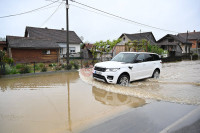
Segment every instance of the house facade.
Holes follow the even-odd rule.
[[[6,39],[8,46],[8,51],[9,57],[13,58],[15,63],[28,63],[37,62],[37,63],[41,62],[45,63],[46,62],[58,62],[59,60],[59,47],[56,42],[53,42],[49,40],[42,39],[38,39],[32,38],[11,36],[7,36]]]
[[[158,46],[159,46],[163,49],[168,51],[168,56],[181,56],[185,54],[190,54],[190,50],[192,45],[191,43],[186,41],[187,40],[179,36],[175,35],[168,34],[166,35],[157,41]]]
[[[60,49],[59,50],[60,58],[62,58],[66,57],[67,48],[66,41],[66,31],[63,29],[59,30],[55,29],[42,28],[30,27],[26,27],[25,33],[25,37],[42,38],[51,40],[55,42],[59,45]],[[77,35],[74,31],[69,31],[69,51],[70,57],[79,57],[80,55],[80,45],[82,42],[82,41]]]
[[[0,41],[0,50],[5,51],[7,51],[7,46],[6,41]]]
[[[196,32],[195,29],[193,32],[181,33],[180,32],[177,36],[181,37],[187,40],[187,41],[192,43],[191,50],[192,53],[197,53],[200,57],[200,32]]]
[[[59,62],[65,58],[66,56],[66,31],[62,30],[50,29],[46,28],[26,27],[25,33],[24,37],[11,36],[7,36],[6,38],[6,42],[8,46],[8,50],[9,57],[13,58],[15,63],[20,63],[41,62]],[[82,42],[75,32],[70,30],[69,35],[69,43],[70,57],[79,56],[80,56],[79,51],[80,53],[80,45]]]
[[[125,33],[123,34],[119,37],[122,41],[115,46],[113,50],[114,50],[113,55],[114,56],[121,52],[124,52],[125,50],[125,44],[130,41],[134,41],[135,40],[140,41],[144,39],[150,42],[150,44],[154,44],[155,46],[156,42],[155,38],[152,32],[144,32],[144,33],[128,34]]]

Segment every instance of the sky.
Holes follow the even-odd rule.
[[[126,33],[131,34],[143,32],[152,32],[157,40],[166,35],[167,34],[175,34],[189,31],[190,32],[196,31],[200,31],[200,0],[74,0],[76,1],[93,7],[137,22],[167,30],[174,31],[176,32],[163,31],[143,26],[101,13],[80,5],[76,3],[69,1],[69,29],[76,32],[77,35],[84,38],[83,42],[88,42],[93,43],[97,41],[104,40],[111,40],[119,38],[121,34]],[[36,27],[40,27],[42,28],[47,27],[50,29],[59,29],[63,28],[66,29],[66,14],[65,1],[60,0],[58,2],[38,11],[22,15],[11,17],[4,18],[0,18],[0,37],[6,37],[6,35],[19,36],[24,36],[25,28],[27,26]],[[0,17],[24,12],[32,10],[46,5],[52,3],[50,0],[0,0]],[[58,10],[55,12],[56,8]],[[53,14],[52,18],[50,16]]]

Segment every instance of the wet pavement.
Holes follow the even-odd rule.
[[[129,87],[122,87],[122,86],[106,84],[92,79],[91,74],[91,69],[82,69],[78,72],[69,72],[45,75],[4,79],[0,79],[0,132],[5,133],[55,133],[78,132],[98,132],[102,131],[109,132],[159,132],[163,130],[192,111],[199,107],[200,103],[200,61],[183,61],[183,62],[163,64],[163,68],[160,79],[148,79],[132,82]]]

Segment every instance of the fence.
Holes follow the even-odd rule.
[[[6,73],[5,70],[5,63],[1,62],[0,63],[0,75],[4,75]]]

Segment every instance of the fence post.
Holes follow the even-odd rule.
[[[35,72],[35,61],[34,63],[34,74]]]

